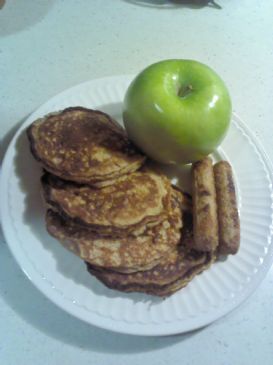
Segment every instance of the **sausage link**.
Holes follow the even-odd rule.
[[[240,225],[238,212],[233,178],[232,173],[232,169],[229,163],[225,161],[220,161],[214,165],[214,172],[218,213],[219,235],[219,242],[218,253],[223,255],[232,254],[236,254],[239,248],[240,242]]]
[[[218,225],[216,201],[216,196],[212,160],[208,157],[193,164],[192,169],[192,176],[193,212],[194,249],[202,251],[215,251],[218,244]]]

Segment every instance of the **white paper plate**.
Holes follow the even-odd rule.
[[[125,92],[132,77],[128,76],[117,76],[87,82],[72,88],[54,97],[32,114],[17,132],[8,149],[3,165],[1,183],[1,216],[5,238],[16,260],[30,280],[52,301],[71,314],[91,324],[118,332],[142,335],[163,335],[181,333],[201,327],[228,313],[245,300],[250,293],[256,288],[267,272],[273,260],[273,248],[271,243],[272,229],[272,168],[262,149],[246,126],[234,115],[229,133],[215,158],[224,157],[232,163],[235,175],[240,208],[241,224],[241,247],[237,256],[231,256],[225,261],[215,263],[210,269],[199,275],[185,288],[165,300],[141,294],[125,294],[108,289],[88,274],[82,261],[66,250],[46,233],[44,222],[44,210],[40,196],[40,188],[39,179],[41,170],[30,154],[25,129],[33,120],[50,112],[77,105],[100,109],[120,120],[122,103]]]

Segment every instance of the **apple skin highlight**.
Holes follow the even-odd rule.
[[[192,60],[171,59],[162,61],[149,66],[137,75],[128,88],[124,99],[123,114],[124,124],[130,139],[144,152],[151,158],[159,162],[169,164],[173,163],[182,164],[194,162],[203,158],[215,150],[220,144],[226,135],[230,123],[232,106],[228,90],[221,78],[209,67],[199,62]]]

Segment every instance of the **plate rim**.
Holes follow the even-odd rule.
[[[25,119],[13,137],[6,151],[2,164],[0,179],[1,199],[3,199],[3,203],[0,208],[0,217],[4,238],[7,245],[19,267],[38,290],[57,306],[71,315],[88,323],[108,330],[125,334],[152,336],[158,336],[182,333],[206,326],[233,311],[247,299],[257,288],[268,272],[273,262],[273,256],[272,239],[271,242],[271,249],[266,255],[262,266],[257,274],[252,280],[252,284],[247,291],[242,291],[236,298],[225,305],[225,311],[221,310],[215,315],[205,315],[206,320],[201,321],[199,316],[196,322],[192,318],[191,325],[185,326],[181,326],[182,320],[177,322],[178,325],[174,328],[173,322],[169,323],[134,323],[119,321],[113,318],[100,316],[94,312],[88,311],[88,318],[83,314],[86,312],[78,307],[71,306],[71,301],[67,304],[57,296],[52,294],[52,290],[40,277],[36,278],[23,265],[20,258],[21,254],[16,249],[16,244],[12,243],[12,234],[5,223],[6,219],[5,208],[7,205],[8,198],[2,194],[7,180],[9,169],[9,165],[12,155],[12,150],[18,137],[30,122],[35,119],[41,108],[45,108],[49,104],[57,97],[62,97],[71,92],[90,84],[123,79],[129,82],[136,75],[116,75],[112,76],[99,78],[83,82],[69,88],[55,95],[42,104]],[[262,145],[262,144],[252,131],[234,111],[232,117],[250,138],[252,142],[257,149],[265,165],[271,185],[273,184],[273,165]],[[273,216],[271,212],[271,240],[273,232],[272,227]]]

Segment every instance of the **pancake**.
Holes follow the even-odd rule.
[[[179,257],[180,262],[179,266],[176,260],[173,264],[169,262],[160,263],[150,270],[139,272],[141,271],[127,274],[114,271],[99,270],[99,269],[86,262],[88,271],[106,286],[111,289],[112,289],[124,292],[140,292],[152,295],[165,297],[170,295],[184,287],[198,274],[209,268],[215,260],[215,256],[211,253],[193,251],[186,254],[181,251]]]
[[[145,234],[137,236],[130,236],[118,238],[107,237],[103,237],[87,228],[79,226],[72,220],[62,218],[59,214],[51,210],[48,210],[46,218],[47,229],[49,233],[60,241],[65,247],[73,252],[84,260],[87,261],[97,268],[104,268],[121,272],[131,272],[147,270],[158,264],[162,258],[176,246],[180,240],[182,222],[181,221],[180,198],[179,193],[173,192],[171,204],[172,208],[168,219],[157,225],[146,230]]]
[[[169,252],[169,254],[164,256],[160,263],[150,270],[142,271],[126,274],[103,268],[96,267],[87,262],[87,267],[88,271],[108,287],[117,290],[125,292],[142,292],[153,295],[162,296],[166,296],[171,294],[187,285],[196,275],[210,266],[215,261],[215,255],[212,253],[198,252],[190,248],[193,239],[192,220],[192,215],[188,213],[187,221],[183,222],[183,226],[180,243]]]
[[[46,170],[63,179],[83,183],[94,185],[106,185],[118,177],[135,171],[144,163],[145,158],[128,139],[123,128],[118,125],[110,116],[102,112],[80,107],[72,107],[59,112],[50,114],[36,121],[27,129],[27,133],[30,143],[32,154],[42,165]]]
[[[166,219],[170,208],[170,200],[172,188],[168,179],[164,176],[147,169],[119,178],[114,184],[99,189],[89,186],[70,183],[55,177],[49,174],[45,174],[42,178],[42,183],[45,200],[49,206],[60,213],[63,217],[73,219],[79,224],[105,235],[118,235],[139,234],[147,228],[158,224]]]

